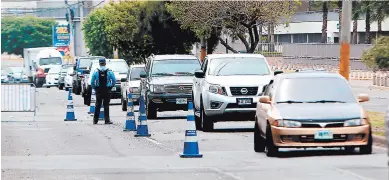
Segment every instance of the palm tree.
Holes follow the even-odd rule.
[[[389,16],[389,1],[374,1],[373,3],[372,1],[372,6],[373,12],[374,10],[371,20],[374,21],[372,22],[377,21],[377,25],[378,33],[379,36],[382,35],[382,22],[385,18],[385,17]]]
[[[357,34],[358,34],[357,30],[358,20],[361,13],[361,6],[360,2],[356,1],[352,1],[352,15],[353,25],[352,42],[350,43],[355,44],[359,43],[357,41]]]
[[[327,26],[328,10],[328,5],[327,1],[324,1],[322,5],[323,17],[322,32],[321,43],[326,43],[327,41]]]
[[[368,1],[363,1],[363,9],[366,17],[365,18],[365,43],[367,44],[371,44],[370,25],[371,21],[371,12],[372,14],[371,9],[372,3],[371,3]]]
[[[337,5],[339,9],[338,15],[339,19],[339,37],[341,37],[341,32],[342,20],[341,22],[342,18],[342,0],[339,0],[337,3]]]

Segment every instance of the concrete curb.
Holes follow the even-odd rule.
[[[389,87],[382,86],[372,85],[369,87],[371,87],[382,90],[389,90]]]
[[[387,145],[388,142],[384,136],[380,136],[376,135],[373,134],[373,143],[379,143],[377,144]]]

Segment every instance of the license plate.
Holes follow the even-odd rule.
[[[139,98],[139,95],[134,95],[133,93],[132,98],[135,99]]]
[[[315,139],[320,140],[328,140],[333,139],[333,133],[331,131],[327,130],[319,130],[321,131],[317,131],[314,137]]]
[[[238,105],[251,105],[252,103],[252,99],[250,98],[238,98],[237,101]]]
[[[112,87],[111,91],[116,91],[116,87]]]
[[[176,100],[176,104],[187,104],[187,99],[185,98],[177,98]]]

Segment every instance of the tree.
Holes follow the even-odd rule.
[[[322,28],[322,32],[321,43],[326,43],[327,41],[327,26],[328,10],[328,3],[329,2],[325,1],[322,3],[323,19]]]
[[[167,9],[177,21],[181,23],[183,29],[190,29],[194,31],[199,38],[206,38],[210,37],[212,31],[221,31],[235,40],[238,39],[244,44],[247,52],[252,54],[259,42],[258,25],[271,23],[274,24],[278,23],[286,17],[294,13],[294,11],[299,2],[295,1],[204,1],[200,3],[191,1],[173,1],[167,5]],[[220,43],[233,52],[238,52],[231,47],[220,37],[218,37]]]
[[[362,56],[362,60],[368,67],[382,69],[389,69],[389,37],[387,36],[383,36],[379,38],[378,38],[372,48],[364,52]]]
[[[361,6],[361,2],[356,1],[352,1],[352,13],[353,27],[352,40],[352,44],[357,44],[358,42],[357,43],[357,39],[358,35],[357,37],[358,31],[357,33],[358,20],[362,12]]]
[[[23,55],[23,49],[28,48],[43,47],[52,46],[52,28],[57,22],[53,19],[43,19],[31,16],[26,16],[22,17],[8,17],[2,18],[1,25],[2,30],[1,33],[1,51],[2,53],[6,52],[10,54]]]
[[[375,1],[370,3],[372,3],[373,14],[371,19],[373,22],[377,21],[377,23],[378,35],[382,35],[382,23],[385,18],[385,17],[389,16],[389,1]]]
[[[369,1],[364,1],[361,3],[363,3],[361,7],[362,7],[362,12],[366,13],[365,14],[365,43],[367,44],[371,44],[371,36],[370,31],[371,17],[372,3]]]
[[[103,56],[109,58],[113,58],[113,48],[112,44],[108,41],[107,34],[105,30],[108,13],[102,8],[101,9],[97,9],[90,13],[86,18],[83,24],[82,30],[83,30],[85,42],[86,42],[86,45],[89,49],[89,53],[94,55],[97,56]]]

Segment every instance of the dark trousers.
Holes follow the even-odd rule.
[[[111,90],[108,88],[96,88],[96,103],[95,108],[94,119],[95,121],[98,120],[100,112],[100,109],[103,104],[104,107],[104,117],[105,121],[109,121],[109,107]]]

